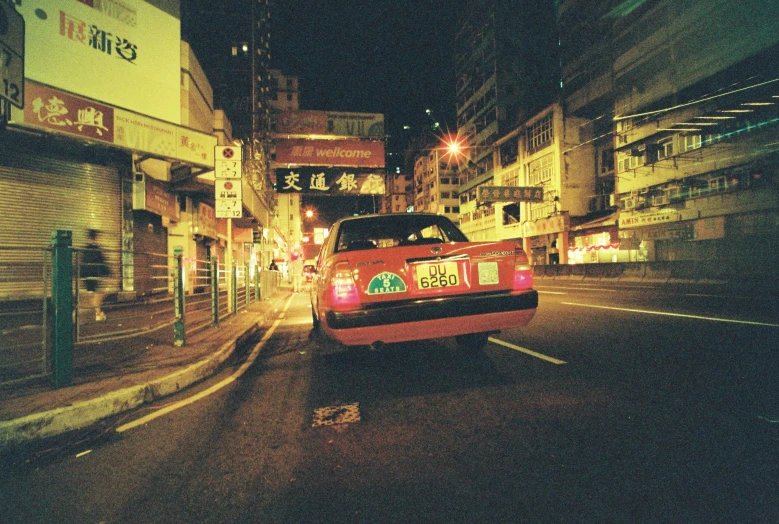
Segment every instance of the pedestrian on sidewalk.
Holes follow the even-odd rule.
[[[302,291],[303,271],[303,260],[301,255],[293,252],[291,255],[290,274],[294,293],[298,293]]]
[[[99,291],[102,279],[110,275],[110,271],[106,263],[104,254],[102,249],[98,242],[99,231],[90,228],[87,232],[87,238],[88,242],[82,253],[80,265],[80,277],[83,279],[85,287],[89,295],[88,299],[95,311],[95,317],[96,321],[106,321],[106,316],[102,308],[103,294]]]

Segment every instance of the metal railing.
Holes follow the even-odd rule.
[[[218,325],[223,320],[253,303],[274,295],[280,287],[279,273],[244,264],[225,265],[213,257],[209,260],[191,260],[177,254],[106,252],[106,258],[115,262],[133,260],[133,267],[111,267],[111,275],[97,278],[84,276],[85,248],[71,248],[69,231],[57,231],[52,233],[52,246],[45,248],[0,246],[0,385],[6,385],[41,377],[51,377],[54,388],[69,385],[72,381],[72,347],[158,333],[154,336],[171,337],[173,346],[185,346],[187,336]],[[135,291],[122,290],[128,283],[139,283]],[[96,285],[86,283],[90,279],[99,281]],[[172,329],[166,336],[164,328]]]
[[[49,292],[51,273],[51,248],[28,248],[0,246],[0,294],[14,300],[0,300],[0,382],[11,383],[30,378],[45,376],[48,372],[49,341],[48,306],[49,302],[46,298]]]

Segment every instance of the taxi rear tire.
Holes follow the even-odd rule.
[[[320,321],[317,317],[312,306],[312,317],[313,329],[315,330],[319,330],[321,326],[321,322]]]
[[[459,347],[462,349],[470,351],[478,351],[484,348],[488,341],[489,333],[471,333],[473,334],[468,334],[456,336],[455,339]]]

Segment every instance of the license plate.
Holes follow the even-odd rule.
[[[421,264],[417,266],[415,274],[418,289],[431,289],[449,287],[455,287],[460,285],[460,280],[457,262],[440,262]]]

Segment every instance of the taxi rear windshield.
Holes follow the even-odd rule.
[[[457,242],[468,242],[467,238],[446,216],[405,215],[380,216],[343,221],[339,229],[336,247],[336,252],[426,244]]]

